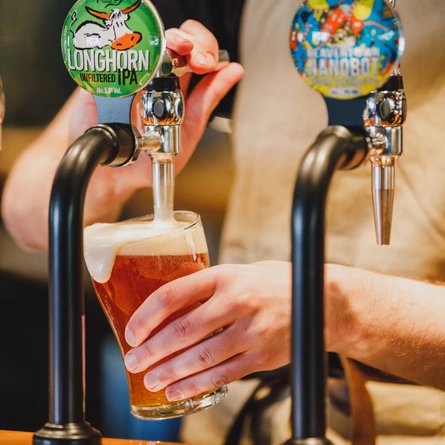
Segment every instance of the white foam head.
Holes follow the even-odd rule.
[[[95,281],[102,283],[107,282],[110,278],[116,255],[174,255],[207,253],[207,245],[201,223],[191,225],[190,221],[176,221],[174,225],[168,224],[157,224],[140,218],[111,224],[105,223],[97,223],[84,228],[84,254],[87,267],[90,274]]]

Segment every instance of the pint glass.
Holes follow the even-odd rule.
[[[112,224],[95,224],[85,229],[85,259],[97,297],[114,332],[123,356],[130,348],[124,338],[125,327],[134,312],[151,293],[162,285],[182,276],[198,271],[209,266],[208,249],[200,218],[196,213],[177,210],[174,214],[174,221],[164,224],[155,222],[152,215]],[[200,411],[217,403],[223,399],[227,391],[226,387],[219,388],[191,399],[170,403],[165,396],[165,391],[151,392],[145,388],[143,381],[147,370],[137,373],[127,372],[131,412],[135,417],[143,419],[162,419],[176,417]],[[174,318],[190,309],[186,308],[170,317]],[[170,321],[168,318],[158,329]]]

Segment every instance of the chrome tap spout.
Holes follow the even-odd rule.
[[[395,165],[397,160],[403,153],[402,132],[402,126],[406,118],[406,100],[404,92],[402,79],[398,71],[384,87],[384,89],[376,91],[368,97],[363,115],[364,126],[368,133],[371,147],[368,156],[372,166],[372,191],[376,237],[377,245],[386,245],[390,243],[395,186]]]

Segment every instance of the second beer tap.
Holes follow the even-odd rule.
[[[403,89],[403,80],[398,70],[383,87],[369,95],[363,115],[364,126],[370,138],[370,151],[368,156],[372,166],[372,192],[376,233],[376,240],[378,245],[388,245],[390,241],[395,183],[395,163],[403,151],[402,134],[402,126],[406,118],[406,98]]]

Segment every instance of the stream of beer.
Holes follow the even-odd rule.
[[[152,164],[152,181],[154,205],[154,219],[152,223],[153,225],[162,226],[164,227],[170,225],[175,226],[177,223],[174,217],[174,190],[175,184],[174,167],[174,163],[171,159],[167,160],[160,160],[155,157],[154,156]]]

